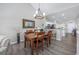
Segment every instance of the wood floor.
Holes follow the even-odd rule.
[[[52,39],[51,44],[49,47],[44,46],[44,51],[40,50],[39,53],[39,55],[75,55],[76,53],[76,39],[73,37],[75,36],[73,36],[69,34],[70,35],[68,35],[65,37],[61,39],[63,40],[59,41],[58,41],[54,39]],[[9,55],[31,55],[31,50],[29,46],[25,48],[24,47],[24,43],[22,42],[19,44],[15,44],[10,47],[7,53]],[[46,44],[45,43],[45,45],[46,45]],[[36,53],[35,52],[35,54],[36,54]]]

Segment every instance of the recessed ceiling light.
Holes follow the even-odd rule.
[[[52,18],[55,18],[55,16],[52,16]]]
[[[63,12],[62,15],[63,16],[65,16]]]

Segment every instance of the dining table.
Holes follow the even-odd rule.
[[[33,50],[35,50],[34,42],[38,37],[40,41],[40,38],[44,35],[39,35],[39,36],[35,33],[31,33],[26,35],[25,34],[25,38],[26,38],[24,42],[24,47],[26,47],[26,42],[27,40],[30,41],[31,51],[32,55],[33,54]]]

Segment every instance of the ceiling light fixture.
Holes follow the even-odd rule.
[[[40,4],[39,2],[39,6],[38,10],[36,10],[35,14],[32,16],[36,19],[41,19],[45,18],[45,13],[44,12],[42,13],[40,9]]]
[[[65,16],[64,12],[63,14],[62,12],[62,16]]]

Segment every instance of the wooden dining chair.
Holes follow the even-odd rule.
[[[27,30],[26,32],[27,34],[32,33],[34,33],[34,31],[32,30]]]
[[[24,35],[24,47],[25,49],[27,44],[27,47],[29,43],[30,45],[30,42],[27,37],[28,34],[25,32]]]
[[[49,36],[48,34],[49,38],[49,44],[51,44],[52,35],[52,31],[49,31]]]
[[[47,48],[51,43],[52,31],[48,31],[48,32],[45,36],[44,38],[47,45]]]
[[[40,47],[43,49],[42,50],[43,52],[44,48],[43,50],[44,46],[43,48],[44,44],[44,36],[45,32],[37,32],[36,35],[37,35],[36,42],[36,49],[37,55]],[[40,45],[41,45],[42,46],[40,46]]]
[[[34,33],[34,31],[32,30],[27,30],[24,34],[24,41],[25,39],[24,44],[25,49],[27,44],[27,46],[30,45],[31,47],[31,44],[27,37],[28,34]]]

